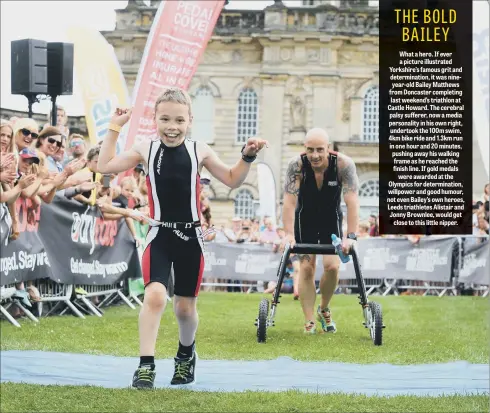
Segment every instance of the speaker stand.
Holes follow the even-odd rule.
[[[37,99],[37,94],[27,94],[23,95],[28,99],[28,117],[32,119],[33,115],[32,107],[34,103],[38,103],[39,101],[38,97]]]
[[[52,110],[51,123],[53,126],[57,126],[57,111],[56,102],[57,96],[55,95],[49,95],[51,96],[52,104]]]

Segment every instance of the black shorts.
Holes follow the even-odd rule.
[[[147,245],[143,254],[142,263],[143,278],[145,287],[152,282],[157,282],[161,283],[168,289],[169,280],[172,264],[174,271],[174,294],[178,296],[187,297],[197,297],[199,292],[204,270],[204,258],[202,244],[202,240],[194,238],[190,238],[186,240],[181,238],[190,235],[196,238],[196,229],[179,231],[180,236],[171,229],[160,227],[152,227],[147,236]]]
[[[302,226],[295,222],[295,239],[296,243],[307,244],[315,244],[330,245],[332,244],[331,235],[334,234],[341,239],[343,238],[342,224],[341,220],[337,221],[337,219],[333,219],[330,221],[319,224],[318,222],[311,221],[307,223],[302,223]]]

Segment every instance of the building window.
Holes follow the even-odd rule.
[[[258,113],[258,100],[257,95],[254,90],[250,88],[246,88],[241,91],[238,100],[237,127],[237,143],[244,143],[251,137],[257,135]]]
[[[362,140],[369,142],[379,142],[379,115],[378,111],[379,105],[379,91],[378,87],[370,87],[366,92],[364,97],[363,114],[363,136]]]
[[[250,219],[254,218],[255,214],[255,209],[254,204],[253,197],[250,191],[246,189],[241,189],[237,194],[235,198],[235,216],[239,216],[243,219]]]
[[[377,179],[369,179],[361,184],[359,191],[359,196],[362,197],[379,197],[379,180]]]
[[[193,122],[190,134],[193,140],[209,143],[214,142],[214,98],[211,91],[208,87],[200,87],[196,92],[193,101]]]

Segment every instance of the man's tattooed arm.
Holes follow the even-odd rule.
[[[292,159],[289,163],[285,178],[283,201],[283,210],[282,217],[284,229],[286,236],[292,236],[294,233],[294,228],[295,210],[298,199],[301,170],[301,159],[299,156]]]
[[[351,158],[347,157],[343,157],[342,161],[339,165],[340,172],[339,170],[340,179],[342,186],[344,197],[350,193],[358,194],[359,186],[359,182],[357,174],[355,165]]]
[[[291,160],[288,166],[287,172],[286,173],[284,190],[286,194],[287,193],[298,196],[299,192],[299,186],[298,179],[300,175],[301,171],[300,158],[296,157]]]
[[[357,233],[359,224],[359,200],[358,196],[359,186],[359,182],[356,170],[356,167],[352,159],[346,156],[342,156],[341,160],[339,163],[339,173],[343,191],[343,197],[347,208],[347,233]]]

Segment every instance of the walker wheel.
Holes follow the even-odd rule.
[[[267,322],[269,307],[269,300],[265,298],[261,300],[259,307],[259,312],[258,317],[256,321],[257,331],[257,341],[260,343],[265,343],[267,336]]]
[[[381,304],[374,302],[369,302],[368,304],[369,306],[371,319],[370,321],[370,334],[374,345],[378,346],[382,345],[382,334],[384,326],[383,323]]]

